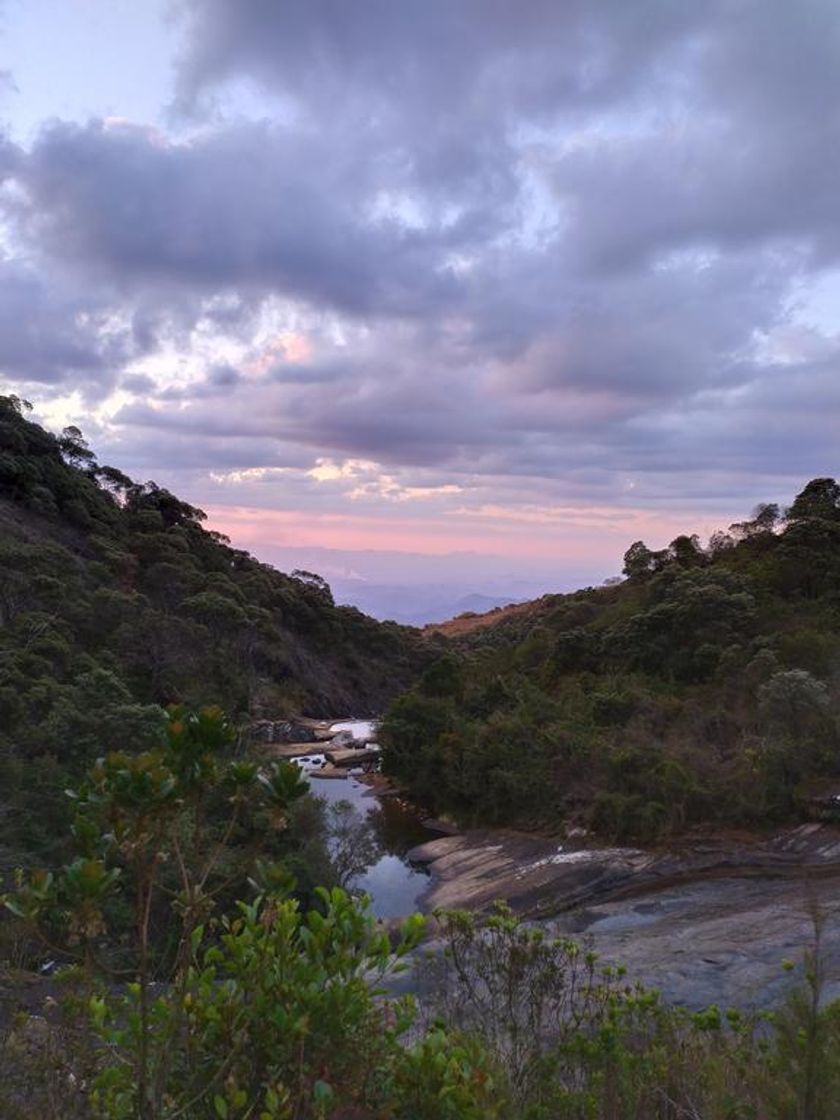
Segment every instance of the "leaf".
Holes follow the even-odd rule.
[[[334,1100],[334,1093],[332,1087],[327,1083],[322,1080],[319,1080],[314,1083],[313,1090],[313,1096],[316,1103],[320,1105],[328,1105]]]

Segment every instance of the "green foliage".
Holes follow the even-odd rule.
[[[416,676],[430,658],[418,633],[391,624],[380,624],[353,609],[335,606],[325,582],[307,573],[281,574],[203,528],[205,514],[152,482],[137,483],[115,468],[100,465],[76,428],[55,437],[27,419],[25,402],[0,397],[0,771],[9,800],[0,815],[0,869],[35,858],[53,859],[69,819],[56,789],[77,782],[97,755],[130,744],[139,751],[156,742],[166,705],[175,702],[198,708],[217,701],[241,723],[256,713],[281,716],[296,710],[374,712]],[[43,826],[31,820],[27,788],[52,766],[63,776],[48,785],[39,804]]]
[[[340,888],[319,888],[309,910],[290,896],[286,869],[257,858],[256,848],[238,853],[257,895],[225,903],[224,883],[235,875],[236,823],[282,812],[285,821],[304,800],[305,787],[290,769],[265,773],[248,761],[230,756],[233,733],[220,711],[173,709],[158,747],[138,754],[114,751],[99,761],[73,799],[77,812],[72,836],[80,854],[58,871],[21,872],[4,902],[18,930],[30,926],[73,966],[60,971],[50,1020],[19,1013],[0,1023],[0,1107],[11,1120],[37,1115],[44,1120],[498,1120],[673,1120],[684,1115],[723,1120],[831,1120],[840,1088],[840,1012],[836,1003],[823,1006],[821,919],[816,912],[814,946],[806,961],[806,982],[779,1012],[764,1021],[712,1007],[694,1015],[673,1007],[565,936],[523,922],[501,903],[484,921],[462,911],[437,911],[437,948],[426,955],[423,980],[425,1024],[412,997],[390,998],[385,985],[410,957],[417,960],[426,922],[415,914],[391,937],[373,918],[366,900],[356,901]],[[152,934],[155,914],[163,909],[169,934],[159,945]],[[227,823],[211,808],[220,795],[226,807]],[[132,915],[128,930],[117,920],[121,907]]]
[[[617,839],[655,841],[698,823],[765,824],[807,811],[809,790],[840,780],[840,732],[836,715],[840,692],[840,488],[832,479],[817,479],[807,485],[783,519],[777,505],[766,502],[703,549],[695,536],[678,536],[666,549],[654,551],[638,540],[627,550],[624,583],[541,599],[530,609],[450,640],[448,657],[390,706],[382,727],[383,767],[436,812],[453,814],[466,823],[581,824]]]
[[[810,481],[794,501],[786,515],[788,521],[792,523],[814,520],[840,521],[840,485],[832,478],[818,478]]]
[[[437,911],[444,950],[429,955],[425,974],[430,1014],[471,1041],[496,1073],[498,1114],[518,1120],[673,1120],[683,1117],[736,1120],[829,1120],[835,1115],[840,1083],[840,1003],[824,1003],[819,916],[816,920],[814,947],[806,956],[806,979],[775,1014],[758,1016],[712,1006],[694,1014],[665,1004],[657,993],[629,980],[623,968],[608,965],[572,940],[524,923],[501,904],[486,921],[460,911]]]
[[[278,829],[307,790],[293,764],[266,771],[228,756],[233,732],[217,708],[194,713],[174,708],[158,748],[137,754],[111,752],[96,764],[83,787],[72,794],[77,812],[73,835],[81,854],[57,872],[20,873],[15,890],[5,899],[6,911],[38,932],[64,960],[75,961],[73,998],[65,1006],[76,1015],[75,1033],[62,1035],[59,1071],[67,1080],[61,1114],[95,1120],[208,1120],[212,1117],[324,1120],[342,1115],[445,1118],[496,1116],[492,1085],[483,1052],[439,1030],[413,1043],[406,1036],[416,1017],[412,1000],[385,1001],[379,985],[419,943],[425,924],[418,915],[405,921],[395,945],[369,912],[367,900],[357,902],[340,889],[318,888],[315,907],[305,912],[288,894],[290,879],[283,869],[255,859],[256,849],[235,850],[237,825],[265,811]],[[39,1097],[41,1080],[54,1087],[54,1072],[28,1086],[4,1075],[0,1099],[8,1109],[55,1103],[52,1092]],[[14,1029],[2,1042],[3,1064],[25,1061],[31,1076],[39,1055],[22,1054]],[[247,868],[259,893],[251,900],[223,905],[227,883],[243,888]],[[114,920],[120,904],[132,914],[130,932]],[[218,794],[226,794],[227,822],[211,809]],[[166,936],[155,939],[152,929],[162,913]]]
[[[190,948],[190,960],[171,987],[151,1001],[147,1015],[154,1032],[147,1079],[149,1087],[148,1117],[169,1116],[180,1106],[189,1117],[248,1115],[248,1109],[274,1117],[330,1115],[338,1101],[371,1105],[392,1093],[393,1077],[402,1055],[397,1041],[412,1020],[409,1006],[396,1006],[391,1016],[375,1001],[376,984],[416,942],[416,929],[407,928],[395,951],[364,908],[339,890],[322,891],[321,909],[302,914],[294,902],[279,897],[255,899],[211,929],[195,929]],[[142,1046],[141,988],[130,988],[125,996],[99,1004],[97,1032],[113,1054],[134,1058]],[[137,1114],[136,1068],[129,1062],[110,1065],[97,1077],[93,1109],[112,1120]]]

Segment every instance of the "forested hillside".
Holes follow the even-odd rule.
[[[839,776],[838,700],[840,696],[840,486],[831,478],[811,481],[786,512],[768,503],[702,547],[696,536],[680,536],[661,552],[634,542],[625,555],[625,579],[621,584],[546,597],[525,610],[451,640],[449,657],[429,670],[414,689],[392,705],[385,725],[385,767],[437,810],[473,822],[558,824],[572,821],[612,837],[654,839],[701,822],[762,826],[804,813],[833,814],[833,780]]]
[[[3,792],[0,843],[22,851],[41,848],[56,831],[48,805],[58,807],[69,773],[78,774],[96,755],[119,746],[139,750],[160,734],[161,706],[174,701],[192,706],[218,704],[239,721],[253,714],[374,712],[417,675],[426,648],[418,633],[392,624],[379,624],[353,608],[335,607],[327,584],[309,573],[281,574],[202,526],[205,515],[152,482],[137,483],[112,467],[100,465],[76,428],[56,437],[26,418],[26,405],[15,398],[0,398],[0,788]]]

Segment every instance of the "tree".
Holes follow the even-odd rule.
[[[464,684],[460,661],[454,656],[446,655],[432,663],[422,676],[418,686],[421,693],[425,696],[441,699],[450,699],[458,702],[463,698]]]
[[[761,503],[755,507],[752,513],[752,522],[761,532],[771,532],[775,530],[781,518],[781,511],[779,505],[775,503]]]
[[[24,412],[30,412],[34,409],[31,402],[14,394],[0,396],[0,417],[8,415],[18,418],[23,416]]]
[[[786,519],[789,524],[815,519],[834,521],[840,521],[840,485],[832,478],[820,478],[811,480],[797,496],[786,513]]]
[[[774,533],[781,519],[780,507],[775,503],[761,503],[753,509],[750,520],[732,523],[729,527],[729,531],[736,540],[747,540],[768,535]]]
[[[721,530],[717,530],[710,535],[707,548],[707,552],[713,559],[720,555],[729,551],[735,547],[736,541],[732,535]]]
[[[630,545],[623,558],[623,574],[629,579],[640,579],[649,575],[655,570],[656,554],[651,550],[640,540]]]
[[[334,602],[331,589],[327,581],[317,574],[301,569],[295,569],[291,574],[291,578],[301,583],[310,588],[332,605]]]
[[[706,558],[696,533],[691,535],[681,535],[675,538],[668,546],[668,558],[680,567],[687,568],[696,567],[704,563]]]
[[[367,816],[359,812],[349,801],[342,800],[328,807],[327,816],[329,838],[330,860],[337,884],[344,889],[349,888],[355,880],[362,876],[381,856],[382,850],[376,836],[374,826]]]
[[[95,468],[94,474],[97,482],[103,490],[111,494],[117,504],[123,505],[127,499],[127,495],[135,484],[131,478],[118,469],[107,465],[103,465]]]
[[[90,449],[87,441],[79,428],[73,424],[64,428],[59,439],[59,446],[67,464],[77,468],[88,468],[95,467],[96,461],[96,456]]]
[[[796,669],[776,672],[759,688],[758,695],[761,713],[771,728],[799,743],[823,726],[830,711],[830,700],[827,685],[805,670]]]
[[[41,870],[19,878],[18,889],[4,899],[8,912],[65,948],[61,956],[78,961],[81,975],[74,1030],[63,1054],[61,1115],[106,1120],[240,1120],[322,1120],[344,1116],[388,1116],[405,1120],[479,1120],[498,1116],[493,1080],[484,1055],[437,1029],[414,1044],[405,1038],[415,1016],[410,1002],[384,1003],[380,983],[420,941],[425,921],[417,914],[403,922],[395,949],[366,906],[339,889],[318,889],[318,906],[304,914],[290,894],[290,877],[282,866],[256,860],[254,850],[247,852],[253,898],[220,912],[238,828],[260,807],[268,814],[261,828],[286,829],[288,809],[307,791],[295,764],[283,763],[270,770],[224,756],[233,734],[220,712],[175,710],[159,749],[135,755],[111,753],[100,761],[74,796],[78,809],[73,834],[80,855],[56,874]],[[127,960],[124,939],[111,933],[112,920],[133,911],[133,952]],[[159,946],[152,937],[154,917],[168,907],[170,930]],[[37,1094],[37,1077],[26,1089]],[[216,814],[223,804],[228,821]]]

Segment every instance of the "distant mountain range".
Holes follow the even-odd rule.
[[[337,603],[354,606],[377,619],[395,621],[406,625],[423,626],[429,623],[446,621],[466,612],[483,613],[521,600],[523,596],[490,594],[432,584],[407,586],[370,584],[365,582],[333,579],[332,588]]]

